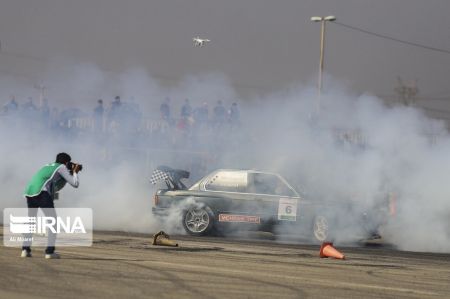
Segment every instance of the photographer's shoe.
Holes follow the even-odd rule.
[[[23,250],[22,249],[21,256],[23,258],[27,258],[32,257],[31,251]]]
[[[45,254],[45,259],[60,259],[60,255],[57,253],[56,252],[49,254]]]

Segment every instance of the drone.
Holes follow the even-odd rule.
[[[193,37],[194,46],[197,47],[203,47],[207,42],[211,42],[210,41],[209,39],[202,39],[198,36],[194,38]]]

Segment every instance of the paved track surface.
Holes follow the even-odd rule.
[[[272,241],[254,238],[197,238],[185,236],[173,236],[180,243],[179,248],[151,246],[151,235],[143,235],[119,233],[95,232],[93,246],[82,248],[58,248],[63,258],[59,260],[44,260],[41,247],[34,249],[32,258],[19,258],[20,249],[1,246],[0,252],[0,298],[214,298],[450,298],[450,254],[399,252],[384,246],[356,247],[338,247],[346,256],[348,260],[338,260],[318,257],[319,246],[279,244]]]

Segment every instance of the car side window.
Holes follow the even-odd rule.
[[[271,195],[288,196],[294,196],[292,191],[279,177],[273,174],[259,173],[249,173],[249,179],[247,191],[248,193],[263,194]]]
[[[213,191],[236,192],[242,192],[247,184],[247,174],[244,172],[230,172],[225,171],[221,172],[218,172],[212,176],[208,178],[205,184],[205,189],[209,191]]]

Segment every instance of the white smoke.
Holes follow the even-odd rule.
[[[221,131],[216,134],[204,135],[196,143],[209,146],[210,155],[203,159],[193,176],[197,178],[216,168],[253,168],[282,173],[297,189],[306,190],[306,196],[323,200],[343,202],[350,200],[369,211],[374,208],[390,193],[396,194],[396,217],[390,218],[382,229],[383,238],[401,249],[408,250],[450,252],[450,188],[445,176],[450,172],[450,139],[444,124],[428,118],[416,108],[399,106],[389,107],[373,95],[355,95],[336,83],[321,97],[320,111],[317,110],[317,97],[314,87],[296,86],[264,97],[238,100],[236,93],[223,75],[217,74],[186,77],[182,82],[167,85],[155,80],[143,70],[135,69],[120,75],[103,72],[93,65],[77,64],[69,69],[49,68],[44,79],[51,105],[82,108],[90,116],[97,98],[104,98],[107,107],[114,96],[119,95],[127,102],[132,96],[144,114],[154,119],[159,117],[159,106],[165,97],[171,97],[172,115],[177,117],[184,98],[189,98],[193,107],[208,102],[210,112],[219,99],[228,106],[237,101],[241,109],[241,124],[238,129]],[[25,118],[19,121],[3,115],[0,119],[1,156],[0,175],[3,197],[2,208],[25,206],[21,193],[27,181],[40,166],[53,160],[57,152],[66,151],[72,155],[73,160],[84,164],[79,190],[64,189],[58,206],[91,207],[94,211],[94,224],[97,229],[154,232],[163,226],[151,214],[153,190],[148,180],[153,167],[163,164],[182,169],[192,166],[193,157],[203,157],[204,148],[187,148],[174,143],[178,135],[169,136],[165,144],[142,132],[136,138],[120,131],[107,141],[96,135],[80,134],[75,138],[46,130],[34,124],[37,120]],[[16,83],[10,87],[2,85],[0,92],[5,100],[11,93],[23,95],[19,102],[32,90],[29,86]],[[164,224],[172,232],[177,232],[179,213],[172,213],[173,217]],[[343,240],[355,231],[346,229],[337,234]],[[364,211],[359,209],[353,211],[354,215],[344,215],[337,209],[337,217],[357,216]]]

